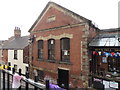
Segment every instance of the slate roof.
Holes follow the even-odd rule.
[[[120,32],[120,28],[111,28],[109,29],[101,29],[100,32]]]
[[[24,48],[29,44],[28,41],[29,36],[22,36],[24,37],[20,37],[14,38],[3,45],[3,49],[23,49]]]
[[[100,47],[104,46],[105,47],[116,46],[120,46],[120,41],[119,43],[118,38],[120,38],[120,32],[119,34],[117,33],[104,33],[97,35],[95,39],[92,40],[89,44],[90,47]]]
[[[0,40],[0,49],[2,48],[2,44],[5,42],[2,40]]]

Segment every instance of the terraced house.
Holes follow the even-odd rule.
[[[31,38],[30,37],[31,43],[30,47],[31,53],[30,52],[31,58],[30,57],[31,66],[31,70],[37,72],[39,77],[39,80],[45,82],[43,81],[47,79],[51,82],[60,86],[66,88],[79,87],[83,88],[84,87],[88,87],[88,83],[89,79],[88,77],[89,73],[89,57],[88,44],[96,35],[99,30],[99,29],[95,27],[96,26],[92,24],[92,21],[85,18],[61,6],[53,2],[49,2],[44,9],[35,22],[31,27],[29,30]],[[30,74],[32,75],[30,76],[34,76],[34,72]]]
[[[29,45],[28,40],[29,36],[21,36],[21,32],[20,28],[16,27],[15,26],[14,32],[14,36],[12,36],[9,40],[4,43],[3,42],[2,49],[2,60],[0,61],[5,62],[2,64],[6,64],[11,63],[11,67],[12,65],[15,69],[17,73],[19,69],[22,69],[22,74],[25,74],[26,69],[28,66],[29,52]]]

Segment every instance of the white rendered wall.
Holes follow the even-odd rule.
[[[17,71],[18,73],[20,67],[22,70],[22,74],[25,74],[26,66],[28,67],[28,64],[23,63],[23,50],[17,50],[17,59],[18,60],[14,59],[14,50],[8,50],[8,62],[11,62],[11,66],[14,66],[15,63],[17,66]]]

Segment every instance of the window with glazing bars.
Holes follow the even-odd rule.
[[[14,59],[17,59],[17,50],[14,50]]]
[[[53,39],[49,39],[48,42],[48,60],[55,60],[55,40]]]
[[[43,40],[39,40],[38,43],[38,59],[43,59]]]
[[[68,38],[62,38],[60,41],[61,55],[61,61],[69,62],[70,60],[70,39]]]

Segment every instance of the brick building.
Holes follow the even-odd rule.
[[[7,53],[6,50],[3,50],[3,45],[4,45],[6,41],[5,40],[1,40],[0,43],[0,64],[4,64],[7,63],[7,57]],[[6,54],[2,54],[5,53],[6,53]]]
[[[30,47],[30,56],[31,54],[30,61],[31,65],[30,66],[32,71],[31,76],[33,76],[36,71],[37,71],[39,78],[39,80],[44,82],[44,80],[49,79],[51,83],[57,84],[57,83],[62,87],[66,88],[71,87],[79,87],[83,88],[84,87],[88,87],[88,83],[89,79],[88,74],[89,76],[89,57],[88,44],[96,35],[99,30],[99,29],[94,26],[91,21],[65,8],[53,2],[49,2],[44,9],[35,22],[29,30],[31,36],[30,40],[32,40]]]

